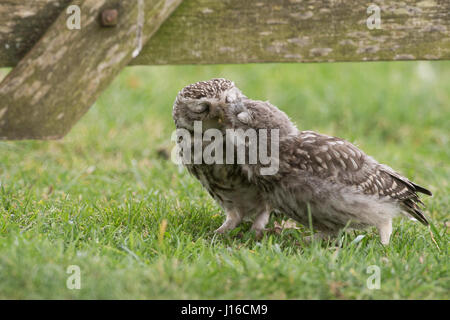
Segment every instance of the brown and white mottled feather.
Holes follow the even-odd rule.
[[[390,198],[399,202],[404,209],[408,213],[425,225],[429,225],[427,219],[418,205],[423,205],[417,194],[419,192],[432,196],[432,192],[410,181],[386,165],[379,164],[374,160],[348,141],[338,138],[320,134],[310,131],[301,131],[298,136],[298,149],[294,149],[295,155],[292,159],[297,162],[297,166],[303,170],[307,170],[324,179],[334,179],[350,186],[356,186],[363,194]]]

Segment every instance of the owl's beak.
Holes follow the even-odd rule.
[[[223,110],[220,106],[216,105],[212,105],[210,109],[210,114],[211,118],[217,118],[218,123],[222,123],[224,120],[225,116]]]

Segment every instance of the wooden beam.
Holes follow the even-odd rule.
[[[138,52],[140,44],[144,45],[158,29],[164,20],[172,13],[182,0],[132,0],[128,1],[81,0],[70,2],[81,8],[81,29],[68,29],[66,22],[69,16],[64,10],[30,51],[7,76],[0,85],[0,139],[57,139],[63,137],[95,101],[102,90],[107,87],[118,72],[129,63]],[[118,24],[114,27],[103,27],[100,22],[100,14],[107,9],[118,9]]]
[[[382,60],[450,60],[450,0],[410,0],[406,1],[390,0],[238,0],[186,0],[166,22],[147,44],[138,59],[132,60],[131,64],[153,65],[158,64],[200,64],[223,63],[279,62],[371,61]],[[9,0],[4,3],[0,0],[0,15],[6,18],[0,27],[0,66],[14,66],[31,47],[33,43],[51,23],[55,13],[61,11],[67,0]],[[365,23],[370,15],[366,12],[371,3],[380,7],[381,29],[369,29]]]
[[[141,56],[131,64],[175,64],[281,62],[321,62],[344,61],[408,60],[429,60],[450,59],[450,0],[411,0],[407,1],[389,0],[260,0],[250,1],[232,0],[224,1],[202,0],[184,2],[177,11],[161,28],[152,40],[148,42]],[[373,2],[380,7],[381,29],[369,29],[367,25],[368,14],[367,9]]]

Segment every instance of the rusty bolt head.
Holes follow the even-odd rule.
[[[116,26],[118,22],[118,10],[116,9],[106,9],[101,12],[101,22],[102,26],[109,27]]]

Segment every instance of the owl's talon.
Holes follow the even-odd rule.
[[[261,240],[263,238],[264,234],[263,230],[254,230],[255,232],[255,237],[257,240]]]
[[[237,227],[240,222],[241,222],[242,218],[241,216],[231,211],[226,211],[227,217],[225,221],[215,232],[218,233],[222,234],[228,231],[232,230]]]
[[[267,206],[265,210],[260,213],[256,218],[252,225],[251,230],[255,232],[256,237],[259,241],[263,236],[263,231],[268,229],[265,228],[269,220],[270,214],[271,209]]]
[[[221,234],[223,234],[227,231],[226,228],[224,228],[223,224],[222,226],[215,230],[214,233]]]

